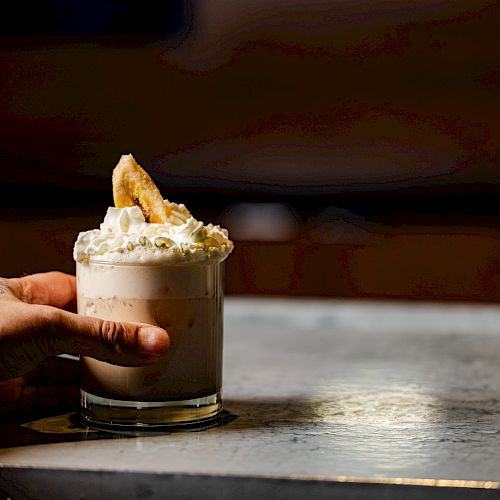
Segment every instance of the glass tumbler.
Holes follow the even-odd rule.
[[[91,425],[102,427],[159,427],[203,422],[216,416],[222,408],[223,301],[224,279],[224,263],[165,265],[111,263],[93,260],[76,264],[78,313],[107,320],[148,323],[162,327],[169,333],[171,343],[169,351],[155,364],[142,367],[121,367],[88,357],[81,357],[81,413],[84,420]]]

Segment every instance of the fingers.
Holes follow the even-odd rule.
[[[35,399],[33,388],[27,389],[23,381],[20,377],[18,378],[6,381],[0,381],[0,415],[16,409],[24,409],[31,406],[25,403],[26,400],[30,401]]]
[[[4,278],[0,278],[0,298],[15,298],[15,296],[12,291],[10,284],[11,280]]]
[[[68,406],[73,407],[77,405],[79,397],[79,365],[77,361],[55,357],[49,357],[28,374],[4,381],[0,381],[0,415],[13,410],[27,410],[33,408],[43,408]]]
[[[40,304],[63,308],[76,301],[76,284],[75,277],[61,272],[52,271],[54,272],[40,273],[18,278],[5,280],[14,294],[18,298],[24,302],[32,304]]]
[[[79,399],[79,384],[73,382],[54,385],[31,385],[22,376],[17,378],[0,382],[0,415],[17,410],[28,410],[33,408],[76,407]]]
[[[78,383],[79,379],[79,361],[75,359],[70,359],[56,356],[52,356],[39,363],[35,370],[34,370],[25,377],[28,383],[45,386],[50,386],[63,384]]]

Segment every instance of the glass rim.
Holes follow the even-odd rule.
[[[94,259],[91,258],[85,261],[76,261],[76,266],[83,266],[88,265],[93,266],[97,265],[105,267],[118,267],[141,268],[177,268],[200,267],[207,267],[217,265],[223,263],[227,256],[216,259],[170,262],[129,262]]]

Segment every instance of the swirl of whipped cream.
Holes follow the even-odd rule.
[[[164,200],[171,212],[168,222],[162,224],[146,223],[143,213],[138,206],[123,208],[110,207],[100,228],[80,233],[74,247],[74,259],[78,262],[92,261],[105,262],[118,262],[134,264],[160,263],[165,262],[180,263],[224,260],[233,248],[233,244],[228,238],[227,230],[212,224],[205,225],[194,218],[183,204],[177,204]]]

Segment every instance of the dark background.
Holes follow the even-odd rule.
[[[500,68],[498,54],[499,2],[478,1],[404,2],[275,0],[164,2],[43,0],[2,6],[0,50],[1,275],[8,276],[56,268],[72,272],[71,247],[78,231],[96,227],[111,203],[111,171],[121,154],[132,152],[170,200],[186,203],[197,218],[228,226],[237,248],[227,263],[227,292],[475,300],[500,300],[499,107]]]

